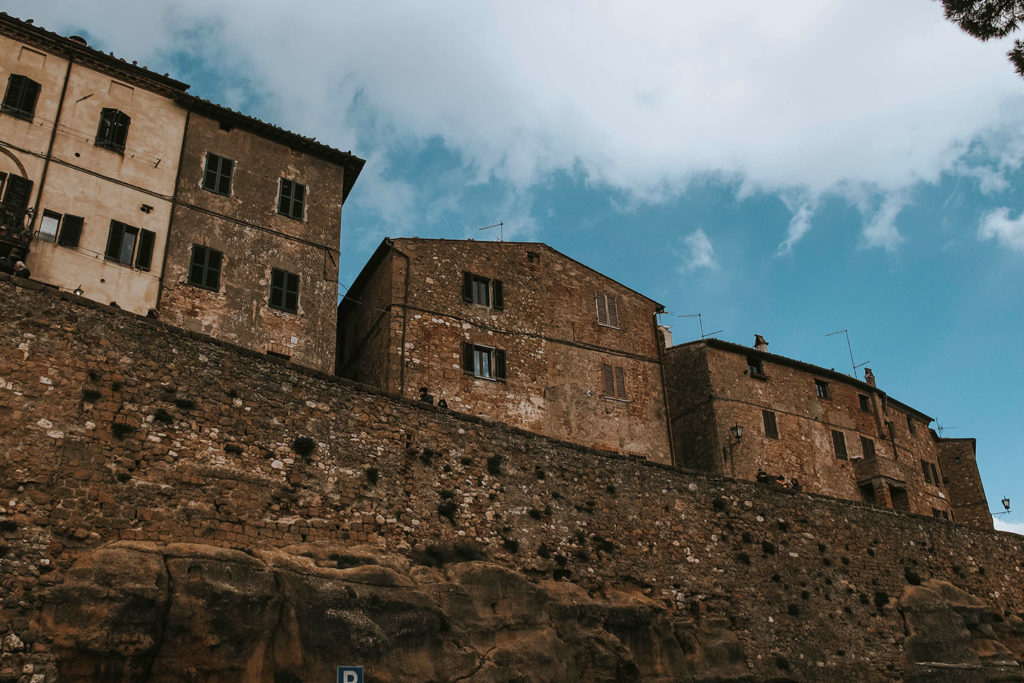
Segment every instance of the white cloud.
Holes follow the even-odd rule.
[[[1017,534],[1024,535],[1024,522],[1007,522],[998,517],[993,518],[995,530],[1005,531]]]
[[[686,250],[683,263],[679,269],[683,272],[688,272],[702,268],[713,269],[718,268],[714,256],[714,248],[706,234],[702,229],[697,229],[682,240]]]
[[[1015,218],[1010,218],[1010,209],[1003,207],[987,213],[983,217],[978,232],[979,239],[984,240],[993,239],[1002,246],[1018,251],[1024,252],[1024,211]]]
[[[906,196],[902,193],[896,192],[886,196],[881,205],[864,227],[862,236],[865,247],[880,247],[892,252],[904,240],[896,225],[896,220],[899,214],[908,203]]]
[[[711,176],[738,180],[741,191],[797,192],[813,198],[862,185],[889,194],[955,170],[970,141],[995,128],[1003,132],[993,149],[1007,150],[997,168],[1020,167],[1024,155],[1024,97],[1000,42],[979,43],[945,21],[937,3],[825,0],[735,0],[729,3],[678,3],[644,0],[626,4],[609,1],[428,3],[400,0],[385,3],[310,1],[298,8],[288,3],[191,0],[140,2],[136,0],[9,0],[7,11],[61,32],[86,30],[104,48],[163,70],[172,69],[168,56],[182,49],[243,85],[215,98],[237,106],[241,98],[277,123],[361,155],[392,150],[410,140],[439,139],[462,160],[464,173],[451,179],[467,183],[504,182],[519,196],[557,170],[567,170],[642,201],[658,201],[683,193],[693,180]],[[881,212],[868,221],[865,244],[891,249],[900,242],[892,217]],[[810,227],[811,208],[798,207],[780,250],[788,251]],[[989,190],[1000,189],[998,176],[975,171]],[[439,187],[414,188],[419,200]]]
[[[786,239],[779,245],[778,254],[783,255],[791,253],[793,247],[811,228],[811,219],[815,209],[814,203],[809,202],[805,202],[798,205],[790,221],[788,226]]]

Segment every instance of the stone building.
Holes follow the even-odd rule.
[[[711,338],[670,347],[665,354],[666,388],[676,463],[686,468],[753,481],[760,470],[798,480],[804,490],[918,514],[956,520],[990,528],[992,524],[976,463],[973,439],[942,439],[929,428],[932,418],[877,389],[870,369],[866,369],[867,381],[767,352],[767,343],[758,336],[754,349]]]
[[[61,36],[0,13],[0,63],[7,73],[0,121],[0,255],[25,260],[35,280],[143,315],[155,311],[171,323],[328,372],[333,366],[341,208],[364,163],[360,158],[188,94],[188,85],[91,48],[81,38]]]
[[[357,278],[339,306],[337,374],[407,397],[416,397],[422,386],[452,409],[582,445],[642,456],[657,462],[671,463],[671,451],[665,418],[660,339],[655,316],[663,306],[543,244],[411,238],[384,240]]]

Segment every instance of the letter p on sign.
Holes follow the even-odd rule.
[[[337,672],[337,683],[364,683],[364,676],[363,667],[359,666],[339,666]]]

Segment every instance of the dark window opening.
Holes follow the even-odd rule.
[[[763,364],[760,358],[752,357],[748,357],[747,360],[748,368],[748,372],[751,376],[760,377],[764,376]]]
[[[860,409],[864,412],[872,412],[870,398],[867,396],[862,394],[858,394]]]
[[[540,255],[538,252],[528,251],[527,254],[527,259],[529,263],[540,263]]]
[[[155,241],[155,233],[116,221],[111,222],[105,254],[105,259],[127,266],[132,266],[134,261],[134,267],[140,270],[149,270],[152,259],[152,253]]]
[[[202,188],[223,195],[230,195],[234,161],[218,155],[207,152],[206,161]]]
[[[296,313],[298,309],[299,283],[299,275],[275,268],[272,271],[269,305],[273,308],[292,313]]]
[[[916,434],[916,428],[915,423],[912,417],[907,413],[906,418],[907,425],[909,432],[912,436]]]
[[[57,245],[74,248],[79,246],[80,239],[83,227],[84,221],[83,217],[65,214],[61,221],[61,225],[57,240]]]
[[[862,452],[865,459],[875,458],[875,445],[873,440],[867,437],[861,436],[860,439],[862,447]]]
[[[463,343],[463,369],[467,374],[471,374],[476,377],[487,379],[502,380],[506,379],[506,359],[504,350],[467,343]]]
[[[40,84],[22,75],[10,74],[8,84],[0,111],[16,117],[31,121],[33,117],[40,88]]]
[[[188,281],[191,285],[218,292],[223,255],[221,251],[199,245],[193,244]]]
[[[627,398],[624,375],[624,368],[620,366],[613,366],[609,364],[603,364],[602,370],[604,385],[604,396],[609,397],[623,399]]]
[[[463,301],[503,311],[503,285],[501,280],[487,278],[468,272],[463,272]]]
[[[847,460],[848,456],[845,439],[845,435],[842,431],[836,430],[831,431],[835,456],[838,459]]]
[[[818,398],[826,399],[830,399],[831,395],[829,386],[828,382],[821,380],[815,380],[816,394]]]
[[[894,510],[899,512],[910,513],[910,508],[909,497],[906,488],[895,486],[889,483],[888,487]]]
[[[763,410],[762,415],[764,426],[765,436],[774,439],[779,439],[779,433],[777,423],[776,415],[773,411]]]
[[[0,224],[10,228],[13,235],[21,237],[27,230],[24,224],[33,182],[23,177],[14,174],[6,175],[2,206],[0,206]],[[25,233],[23,236],[28,237]]]
[[[886,421],[886,426],[889,436],[890,440],[895,441],[896,439],[896,434],[895,423],[892,421]]]
[[[297,220],[303,220],[306,189],[305,185],[286,179],[280,177],[279,186],[279,196],[278,213]]]
[[[126,138],[130,123],[130,117],[117,109],[109,108],[103,108],[101,114],[99,126],[95,141],[95,145],[123,153],[126,145]]]
[[[877,501],[873,485],[869,483],[859,485],[859,489],[864,502],[870,505],[877,505]]]
[[[618,327],[618,322],[616,300],[614,296],[605,294],[597,294],[596,299],[597,319],[599,324],[612,327]]]
[[[920,462],[923,475],[926,483],[932,483],[931,473],[929,467],[928,468],[929,463],[922,459]]]

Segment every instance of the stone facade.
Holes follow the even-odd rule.
[[[969,451],[953,447],[951,440],[938,438],[928,426],[932,418],[892,398],[871,383],[761,350],[710,339],[670,347],[666,354],[666,387],[677,462],[681,467],[754,481],[759,470],[797,480],[807,491],[945,519],[964,517],[963,521],[992,528],[973,453],[973,439]],[[732,430],[735,426],[744,428],[739,439]]]
[[[364,163],[360,158],[187,94],[188,85],[94,50],[78,38],[63,37],[0,14],[0,62],[9,73],[0,118],[0,170],[4,192],[0,206],[0,254],[24,258],[35,280],[143,315],[154,309],[176,324],[327,371],[333,367],[341,208]],[[199,256],[216,259],[215,275],[195,266],[195,245],[203,249]],[[206,277],[196,286],[197,273]]]
[[[769,679],[808,680],[1012,680],[1024,676],[1024,537],[843,500],[699,474],[569,444],[403,399],[122,311],[0,276],[0,577],[0,679],[13,681],[144,680],[327,680],[339,663],[363,663],[374,676],[389,680],[457,679],[592,680]]]
[[[644,457],[660,463],[671,463],[664,408],[659,337],[654,316],[662,306],[543,244],[423,239],[385,239],[339,305],[339,345],[338,374],[404,397],[416,397],[421,386],[452,409],[579,444]]]

